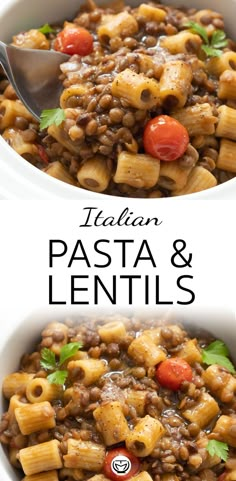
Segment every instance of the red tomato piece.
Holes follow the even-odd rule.
[[[193,376],[192,370],[190,365],[183,359],[179,358],[169,358],[157,365],[156,373],[156,377],[158,381],[161,386],[175,391],[179,389],[181,385],[184,381],[191,381]]]
[[[114,448],[108,452],[105,459],[104,468],[103,468],[105,476],[114,481],[124,481],[134,476],[139,472],[140,468],[140,462],[138,458],[124,448]]]
[[[173,161],[181,157],[186,150],[189,143],[189,136],[185,127],[175,119],[167,115],[160,115],[150,120],[147,124],[144,131],[143,140],[145,152],[150,155],[163,161]]]
[[[37,146],[38,148],[38,153],[41,159],[44,164],[48,164],[49,162],[49,158],[44,147],[38,144]]]
[[[54,49],[63,53],[70,55],[79,54],[77,55],[84,56],[89,55],[93,50],[93,38],[89,31],[84,28],[80,27],[67,27],[60,32],[57,36],[54,43]]]

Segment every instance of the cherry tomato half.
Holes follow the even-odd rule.
[[[167,115],[160,115],[150,120],[147,124],[144,131],[143,140],[145,152],[152,156],[164,161],[173,161],[181,157],[186,150],[189,143],[189,136],[185,127],[175,119]]]
[[[175,391],[179,389],[181,385],[184,381],[191,381],[193,376],[192,370],[190,366],[184,359],[178,358],[169,358],[162,362],[157,366],[156,373],[156,377],[160,385],[171,390]]]
[[[61,31],[57,36],[54,43],[54,49],[63,53],[70,55],[79,54],[77,55],[84,56],[89,55],[93,49],[93,38],[89,31],[81,27],[67,27]]]
[[[49,158],[44,147],[38,144],[37,146],[38,148],[38,153],[41,159],[41,160],[44,164],[48,164],[49,162]]]
[[[113,481],[124,481],[134,476],[139,472],[140,468],[140,462],[138,458],[129,452],[124,448],[115,448],[108,452],[105,459],[104,468],[104,475]]]

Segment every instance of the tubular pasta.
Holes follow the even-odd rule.
[[[160,161],[146,154],[134,154],[124,151],[122,151],[118,156],[117,169],[113,178],[115,183],[122,183],[138,188],[142,188],[147,189],[155,186],[158,181],[159,177],[160,167]]]
[[[140,109],[147,110],[159,104],[159,85],[155,79],[151,79],[147,77],[142,73],[138,74],[131,70],[132,69],[127,68],[116,76],[111,86],[112,94],[117,97],[123,98],[133,107]]]
[[[139,457],[144,457],[150,455],[154,448],[157,442],[164,434],[165,430],[162,424],[156,419],[148,415],[147,415],[139,421],[134,428],[129,434],[126,439],[126,443],[127,449],[135,455]]]
[[[55,469],[60,469],[63,465],[59,450],[60,441],[54,440],[25,448],[20,450],[19,454],[19,458],[24,472],[27,476],[40,473],[44,471],[52,471]]]

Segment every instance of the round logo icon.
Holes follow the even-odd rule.
[[[128,474],[131,469],[131,462],[129,458],[123,455],[118,455],[114,457],[111,464],[111,468],[113,472],[114,473],[119,476],[123,476]]]

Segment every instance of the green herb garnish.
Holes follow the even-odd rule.
[[[57,364],[56,365],[56,360],[55,353],[50,350],[51,349],[45,348],[41,351],[41,358],[42,358],[40,362],[42,368],[43,368],[46,370],[52,370],[56,368]]]
[[[212,456],[216,455],[217,456],[224,461],[226,461],[228,457],[228,452],[229,448],[227,444],[226,443],[215,440],[209,440],[206,449],[209,453],[211,457]]]
[[[47,376],[47,378],[50,384],[59,384],[64,385],[64,384],[66,380],[68,375],[68,371],[66,370],[58,370],[53,373]]]
[[[207,30],[199,24],[192,21],[188,21],[184,26],[191,29],[192,32],[197,34],[203,39],[204,43],[201,47],[207,56],[212,57],[220,57],[222,53],[222,48],[226,47],[228,43],[225,32],[222,30],[215,30],[212,35],[211,39],[208,38]]]
[[[46,35],[47,34],[51,33],[55,33],[56,31],[47,23],[42,26],[43,27],[38,28],[38,31]]]
[[[75,342],[64,345],[62,348],[61,347],[59,362],[59,366],[60,366],[67,360],[71,357],[75,355],[78,350],[82,347],[82,343],[80,342]]]
[[[64,110],[60,108],[56,108],[56,109],[43,110],[40,117],[40,130],[42,130],[48,127],[53,124],[57,126],[59,126],[66,118]]]
[[[78,350],[82,347],[82,342],[75,342],[73,343],[69,343],[65,345],[61,348],[59,360],[57,362],[55,354],[51,350],[47,348],[43,348],[41,352],[41,359],[40,364],[43,369],[51,371],[55,371],[47,376],[48,381],[52,384],[64,384],[66,379],[68,375],[68,370],[60,370],[59,368],[63,365],[65,361],[74,356]]]
[[[213,342],[207,347],[202,351],[202,359],[204,363],[208,365],[217,364],[226,368],[230,372],[233,374],[235,373],[235,369],[232,363],[228,357],[229,355],[229,351],[226,345],[222,341],[218,340],[217,340]]]

